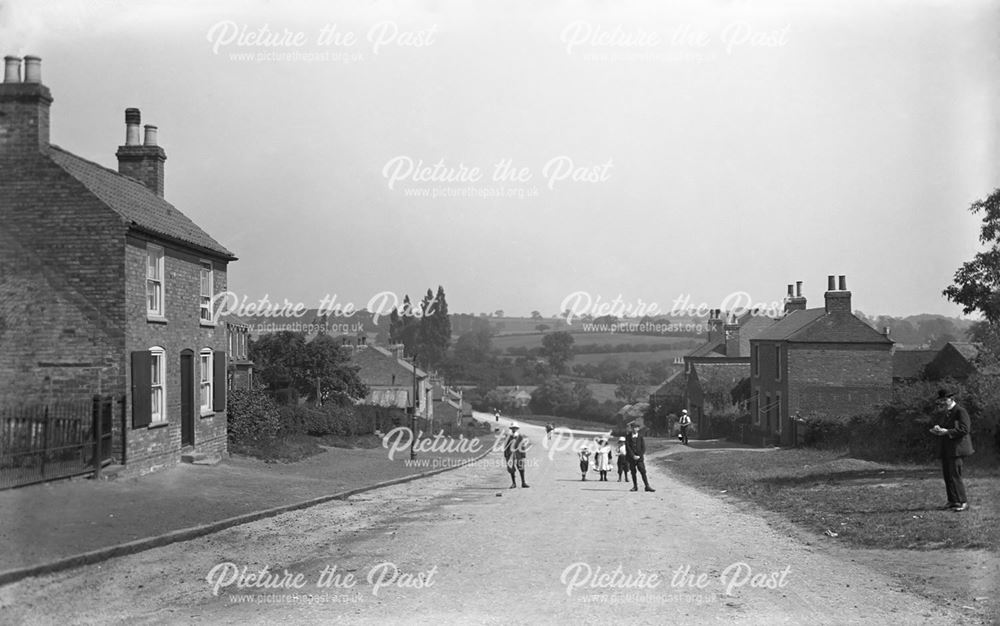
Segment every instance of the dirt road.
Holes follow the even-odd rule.
[[[546,449],[541,428],[524,427],[534,442],[527,471],[528,489],[511,489],[498,452],[477,465],[235,528],[211,536],[0,588],[0,622],[9,623],[366,623],[647,623],[874,624],[967,623],[963,617],[908,593],[880,574],[798,543],[759,518],[678,482],[648,464],[655,493],[630,492],[624,483],[581,480],[572,448]]]

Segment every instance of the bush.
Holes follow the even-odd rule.
[[[227,409],[229,439],[236,444],[253,444],[273,440],[278,436],[282,423],[278,407],[266,392],[259,388],[247,390],[233,390],[229,392]]]
[[[405,415],[400,409],[367,405],[347,406],[329,404],[322,406],[314,406],[300,405],[280,407],[283,432],[289,434],[306,434],[314,436],[354,436],[372,434],[378,429],[385,432],[405,421]]]
[[[851,442],[853,420],[817,417],[807,417],[801,421],[800,428],[804,428],[803,444],[807,447],[830,450],[835,449],[847,449]]]

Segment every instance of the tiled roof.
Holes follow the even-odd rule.
[[[891,344],[891,340],[852,314],[827,314],[825,308],[792,311],[784,318],[764,330],[755,338],[761,340],[799,342],[813,342]]]
[[[949,342],[948,345],[950,345],[962,356],[967,360],[971,361],[977,357],[979,353],[979,347],[977,344],[970,342]]]
[[[141,183],[129,177],[74,155],[52,144],[47,156],[125,220],[142,230],[195,246],[234,261],[236,257],[172,205]]]
[[[351,356],[352,363],[360,367],[359,376],[366,385],[395,385],[400,386],[412,383],[413,369],[412,365],[402,360],[396,359],[389,351],[377,346],[370,346],[356,351]],[[416,373],[418,380],[424,378],[428,375],[418,367]]]
[[[916,379],[920,378],[926,365],[931,362],[938,352],[934,350],[896,350],[892,356],[892,374],[893,378],[904,379]]]
[[[713,342],[706,342],[694,349],[686,356],[691,357],[722,357],[726,356],[725,351],[725,340],[717,340]]]
[[[750,341],[759,337],[761,333],[775,324],[777,320],[770,317],[759,315],[753,315],[748,312],[739,320],[740,348],[740,354],[731,356],[750,357]]]
[[[697,378],[702,381],[717,380],[728,381],[735,385],[736,383],[750,375],[750,366],[749,362],[706,363],[705,362],[692,364],[692,368],[696,373]]]

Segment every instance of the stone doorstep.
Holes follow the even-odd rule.
[[[211,455],[200,452],[184,452],[181,456],[181,462],[186,463],[200,465],[209,465],[213,466],[218,464],[222,460],[220,455]]]

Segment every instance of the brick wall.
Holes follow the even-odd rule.
[[[151,241],[131,234],[128,238],[125,254],[126,286],[126,361],[133,351],[147,350],[155,346],[163,348],[166,354],[166,424],[132,429],[132,402],[130,393],[126,408],[129,472],[144,473],[177,463],[180,459],[181,441],[180,355],[182,350],[189,349],[195,354],[195,394],[199,378],[199,352],[206,348],[216,351],[227,351],[228,344],[225,324],[221,322],[215,327],[203,325],[200,320],[200,262],[208,259],[159,241]],[[164,248],[164,263],[165,323],[148,321],[146,313],[146,245],[151,242]],[[202,417],[195,402],[195,451],[213,454],[227,454],[227,416],[225,411]],[[213,261],[214,292],[226,291],[226,264]]]
[[[124,282],[123,254],[124,228],[120,218],[96,200],[54,163],[38,155],[13,161],[2,160],[0,182],[0,291],[0,402],[31,402],[55,397],[88,396],[95,393],[122,394],[125,390],[120,354],[124,348],[124,308],[120,295]]]
[[[889,346],[841,345],[826,346],[807,345],[790,349],[788,358],[790,375],[789,394],[789,406],[792,411],[799,410],[803,415],[810,413],[832,417],[846,417],[870,411],[875,404],[891,399],[892,366]]]

